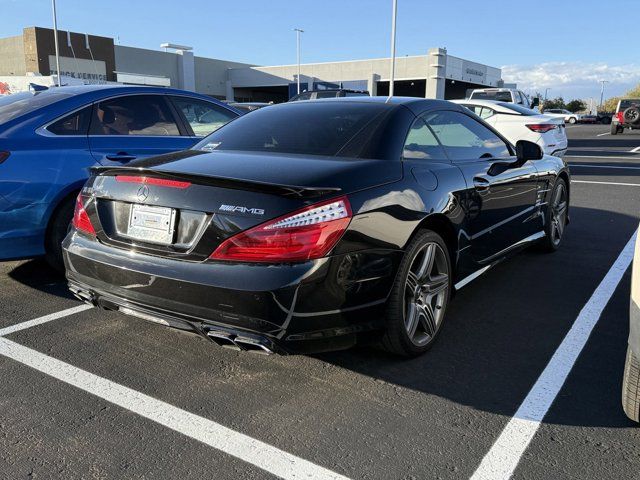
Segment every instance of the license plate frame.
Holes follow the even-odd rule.
[[[163,207],[140,204],[131,204],[129,219],[125,236],[134,240],[161,245],[170,245],[173,243],[175,228],[176,214],[176,210],[169,207]]]

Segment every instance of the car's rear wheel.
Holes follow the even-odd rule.
[[[547,210],[548,220],[545,226],[545,236],[542,241],[542,245],[544,250],[549,252],[553,252],[559,248],[563,238],[568,216],[568,209],[569,203],[567,186],[564,179],[558,178],[551,195]]]
[[[622,403],[624,411],[628,418],[636,422],[640,422],[640,363],[634,354],[630,347],[628,346],[625,364],[622,389]]]
[[[382,339],[382,345],[387,351],[407,357],[420,355],[430,348],[441,330],[450,296],[452,285],[451,263],[446,244],[438,234],[430,230],[422,230],[412,239],[401,262],[389,300],[386,315],[386,330]]]
[[[612,135],[616,135],[618,132],[618,128],[616,124],[612,123],[610,127],[610,134]]]
[[[64,272],[64,264],[62,254],[62,242],[68,232],[71,221],[73,217],[75,202],[75,195],[71,195],[64,200],[58,207],[52,216],[47,231],[45,239],[45,258],[49,265],[60,272]]]

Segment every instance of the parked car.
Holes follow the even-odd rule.
[[[239,115],[235,110],[203,95],[172,89],[149,87],[117,86],[70,86],[47,89],[43,91],[18,93],[0,98],[0,260],[45,256],[52,265],[62,268],[61,244],[71,220],[77,195],[88,176],[88,168],[95,164],[121,166],[135,159],[188,148],[194,145],[198,140]]]
[[[612,117],[610,134],[614,135],[624,132],[624,128],[627,128],[631,130],[640,129],[640,99],[621,99],[618,102],[614,116]]]
[[[569,170],[562,159],[544,155],[537,144],[520,139],[515,146],[462,106],[443,101],[412,98],[360,97],[278,104],[241,117],[210,135],[191,150],[134,162],[127,166],[98,166],[77,200],[73,228],[63,243],[70,290],[90,304],[200,333],[225,347],[271,353],[315,352],[352,346],[359,337],[380,334],[384,347],[406,357],[421,354],[431,346],[441,330],[451,295],[507,256],[537,242],[549,252],[559,248],[569,213]]]
[[[597,112],[596,115],[596,121],[602,124],[611,124],[614,113],[610,112]]]
[[[477,100],[454,100],[455,103],[465,106],[494,128],[515,145],[518,140],[527,140],[538,144],[545,154],[562,157],[566,152],[568,143],[563,119],[547,116],[512,103]]]
[[[316,90],[303,92],[291,98],[289,102],[305,100],[312,100],[324,98],[353,97],[370,96],[368,91],[360,90],[338,89],[327,89],[325,90]]]
[[[565,109],[544,109],[543,114],[546,115],[561,118],[567,123],[571,124],[575,124],[582,120],[582,114],[575,113]]]
[[[230,102],[226,104],[234,108],[243,114],[249,113],[250,112],[273,104],[274,103],[262,102]]]
[[[526,108],[535,109],[539,104],[539,98],[536,97],[531,99],[525,94],[521,90],[509,88],[486,88],[482,89],[473,89],[469,95],[469,100],[482,100],[497,101],[516,104]]]
[[[623,377],[622,394],[622,401],[623,409],[628,418],[636,422],[640,422],[640,243],[636,240],[634,256],[632,268],[630,310],[629,315],[630,331]]]
[[[579,123],[584,124],[596,124],[599,120],[597,115],[587,114],[581,114],[581,119],[580,117]]]

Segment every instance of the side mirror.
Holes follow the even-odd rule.
[[[533,142],[528,141],[524,140],[519,140],[516,144],[516,152],[518,163],[523,164],[529,160],[538,160],[543,158],[543,152],[539,145]]]
[[[540,105],[540,98],[538,97],[533,97],[531,103],[531,108],[532,108],[536,107]]]

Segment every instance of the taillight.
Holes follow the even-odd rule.
[[[191,183],[187,181],[182,181],[152,177],[136,176],[120,175],[116,175],[116,182],[129,183],[137,183],[160,186],[174,188],[184,189],[189,187]]]
[[[8,151],[0,151],[0,164],[1,164],[10,156],[10,152]]]
[[[616,113],[616,116],[619,123],[624,123],[624,112],[622,111],[620,111]]]
[[[545,133],[555,129],[559,126],[555,124],[527,124],[526,127],[528,128],[532,131],[539,133]]]
[[[242,232],[224,241],[211,255],[211,259],[252,262],[286,262],[303,261],[323,257],[333,248],[342,236],[350,222],[352,214],[348,198],[344,196],[339,198],[313,205]]]
[[[95,236],[96,234],[95,230],[84,207],[82,199],[81,194],[79,194],[76,201],[75,209],[72,224],[76,229],[90,235]]]

